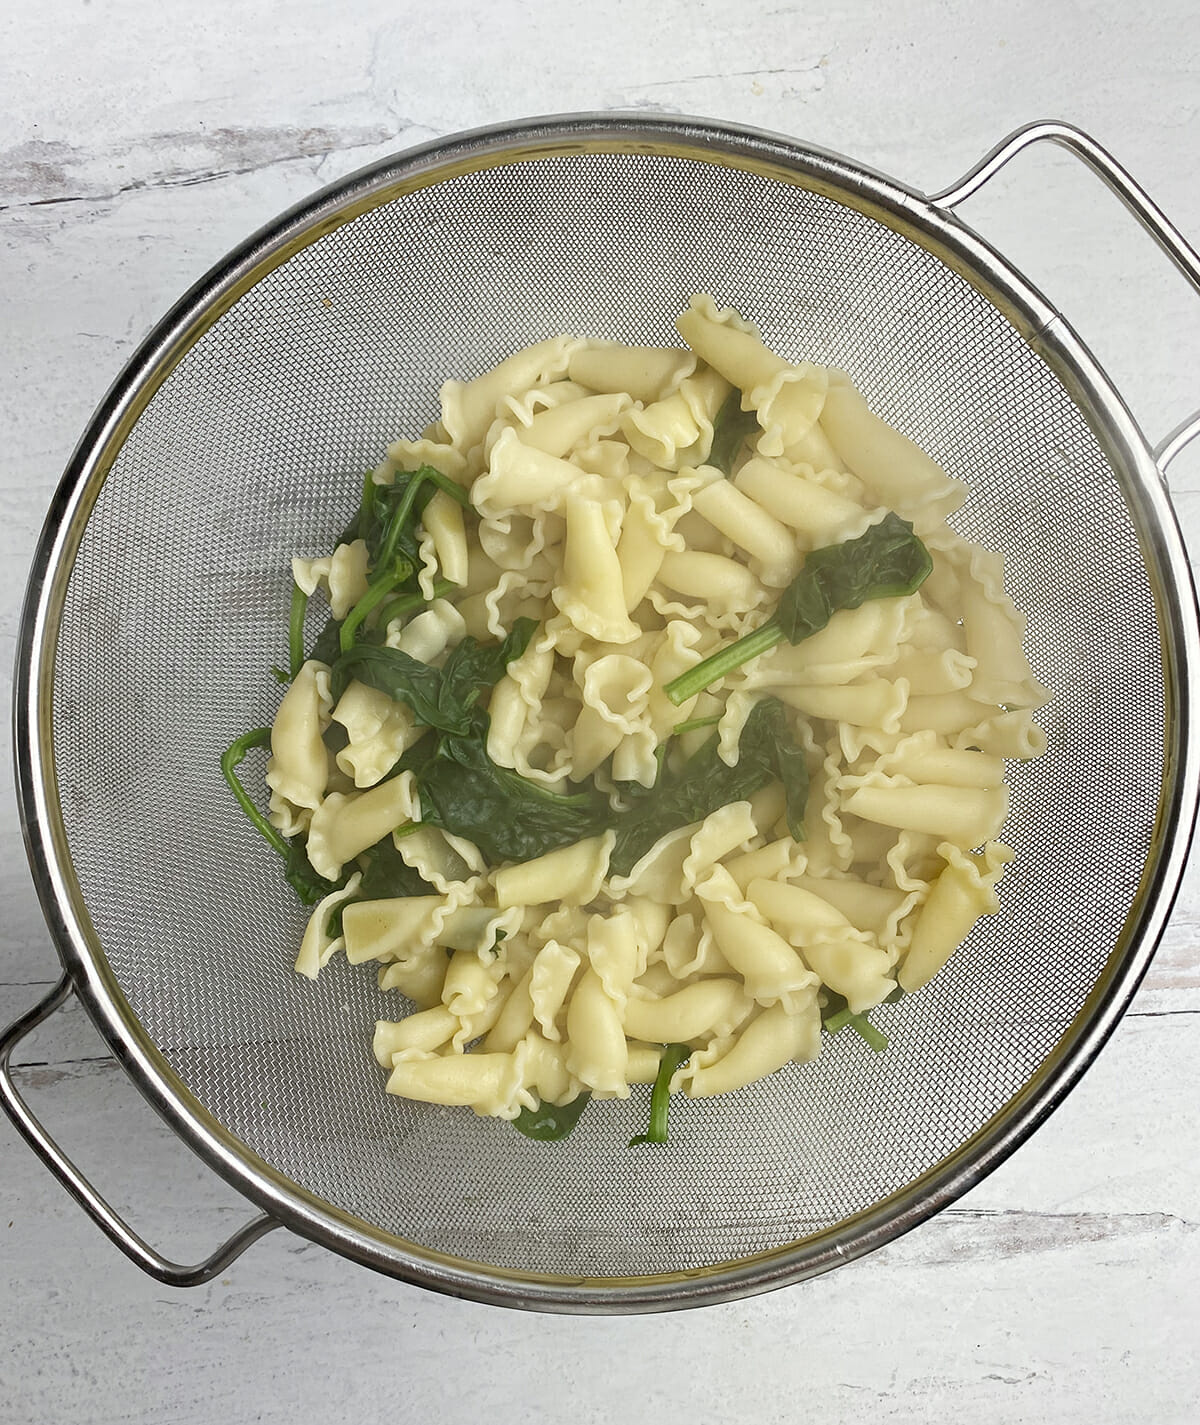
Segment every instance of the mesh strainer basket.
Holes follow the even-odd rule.
[[[317,195],[238,248],[157,326],[98,411],[59,487],[35,562],[21,639],[16,707],[19,792],[33,870],[64,964],[63,980],[0,1044],[3,1100],[20,1129],[115,1242],[157,1278],[181,1284],[207,1280],[268,1227],[283,1224],[377,1270],[443,1291],[509,1305],[592,1311],[666,1308],[724,1299],[809,1277],[887,1241],[954,1199],[1006,1156],[1064,1096],[1114,1026],[1154,952],[1182,869],[1198,791],[1189,689],[1197,648],[1195,595],[1160,472],[1200,426],[1194,419],[1153,453],[1100,368],[1049,304],[951,212],[1024,145],[1046,138],[1071,148],[1114,188],[1198,287],[1200,262],[1140,189],[1088,138],[1063,124],[1036,124],[1010,137],[956,187],[932,199],[831,154],[758,133],[689,120],[579,116],[469,134],[387,160]],[[304,913],[219,778],[218,754],[240,730],[270,721],[291,554],[325,550],[357,501],[353,472],[377,462],[383,442],[431,420],[443,378],[478,373],[515,348],[557,331],[670,345],[673,315],[700,289],[757,321],[774,350],[847,368],[875,409],[971,486],[958,529],[1003,552],[1035,673],[1054,693],[1043,713],[1048,755],[1012,769],[1008,839],[1018,850],[1000,901],[928,990],[879,1013],[892,1046],[882,1058],[840,1035],[813,1065],[793,1065],[731,1098],[675,1105],[670,1144],[650,1152],[623,1146],[644,1120],[646,1091],[593,1109],[567,1144],[531,1143],[500,1122],[386,1097],[368,1046],[374,1019],[396,1017],[368,972],[332,963],[316,988],[290,972]],[[199,1266],[170,1263],[133,1234],[65,1157],[18,1094],[8,1062],[14,1045],[74,991],[123,1064],[180,1136],[264,1212]]]

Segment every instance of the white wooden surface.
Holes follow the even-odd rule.
[[[1200,15],[1190,0],[1140,7],[1104,0],[904,0],[885,5],[718,0],[598,0],[573,8],[530,0],[357,0],[231,0],[218,7],[191,0],[11,0],[0,19],[0,658],[7,679],[26,567],[53,484],[92,406],[153,319],[238,238],[315,187],[381,154],[451,130],[528,114],[590,108],[680,109],[793,133],[932,190],[950,181],[1012,126],[1035,116],[1069,117],[1109,145],[1193,238],[1200,238]],[[185,1294],[155,1286],[105,1243],[6,1126],[0,1128],[0,1419],[11,1422],[411,1421],[788,1421],[1181,1422],[1200,1420],[1200,1170],[1200,877],[1192,869],[1152,972],[1115,1037],[1065,1106],[1010,1162],[950,1211],[889,1248],[803,1287],[695,1314],[615,1320],[534,1317],[441,1299],[372,1275],[280,1231],[259,1243],[217,1283]],[[1200,402],[1200,302],[1096,184],[1061,154],[1032,155],[965,214],[1052,295],[1106,364],[1153,439]],[[77,1010],[67,1010],[30,1041],[21,1080],[63,1142],[152,1242],[182,1257],[202,1254],[248,1215],[245,1205],[177,1144],[141,1102]],[[7,1023],[55,978],[55,957],[33,897],[10,797],[0,841],[0,1021]],[[1173,469],[1176,504],[1193,550],[1200,549],[1200,452]]]

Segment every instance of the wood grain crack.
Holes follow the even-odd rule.
[[[0,151],[0,211],[70,204],[111,202],[131,193],[203,184],[292,162],[323,158],[330,154],[383,144],[395,139],[401,129],[389,124],[354,127],[310,126],[276,126],[164,132],[102,150],[88,151],[64,141],[29,140]],[[124,182],[112,182],[122,171],[138,175]]]

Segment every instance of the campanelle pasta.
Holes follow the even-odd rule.
[[[393,1094],[509,1119],[592,1096],[617,1099],[656,1077],[664,1045],[683,1045],[669,1086],[694,1098],[725,1094],[820,1051],[823,1023],[848,1022],[930,981],[997,898],[996,886],[1014,851],[997,840],[1009,810],[1004,759],[1038,757],[1046,741],[1032,714],[1048,697],[1024,653],[1025,619],[1007,596],[1002,559],[948,526],[967,489],[872,412],[845,373],[774,354],[749,322],[702,294],[677,321],[689,351],[555,336],[510,356],[484,375],[443,385],[439,420],[416,438],[395,440],[369,481],[359,521],[327,556],[293,561],[298,594],[327,597],[334,622],[306,659],[301,649],[270,733],[269,825],[305,848],[315,904],[295,967],[313,980],[336,953],[377,967],[381,989],[397,994],[396,1018],[378,1022],[373,1049]],[[813,550],[858,548],[898,516],[927,563],[914,587],[858,595],[828,611],[809,637],[785,638],[678,698],[673,685],[739,638],[767,630]],[[404,489],[414,524],[399,544],[369,501]],[[360,659],[344,677],[340,660],[362,642],[407,680],[401,689]],[[473,671],[505,639],[514,652],[483,675]],[[466,822],[463,786],[481,789]]]

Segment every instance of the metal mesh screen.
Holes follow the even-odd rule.
[[[871,1205],[942,1160],[1009,1100],[1052,1049],[1111,956],[1149,855],[1164,758],[1165,688],[1154,599],[1120,483],[1063,386],[968,282],[910,240],[827,198],[752,174],[667,156],[595,154],[546,158],[456,178],[390,202],[316,242],[246,294],[187,355],[134,428],[89,520],[69,588],[57,656],[53,737],[69,845],[90,914],[117,980],[148,1033],[200,1101],[237,1137],[307,1191],[400,1238],[497,1267],[574,1275],[631,1275],[694,1268],[789,1243]],[[323,552],[356,504],[359,471],[434,416],[441,379],[477,373],[519,346],[558,331],[671,344],[673,315],[700,289],[756,320],[778,352],[846,367],[876,409],[972,486],[958,528],[1004,552],[1036,674],[1052,689],[1046,758],[1011,770],[1010,840],[1019,854],[1001,889],[1001,903],[928,990],[877,1015],[893,1046],[882,1058],[843,1035],[812,1066],[795,1066],[733,1097],[674,1106],[670,1146],[634,1153],[623,1145],[644,1121],[647,1093],[592,1107],[567,1145],[530,1144],[504,1124],[388,1098],[368,1044],[376,1017],[397,1018],[400,1002],[377,992],[373,970],[333,963],[315,986],[290,970],[304,918],[270,853],[240,816],[218,773],[219,752],[241,730],[270,721],[280,693],[267,668],[285,657],[290,555]]]

